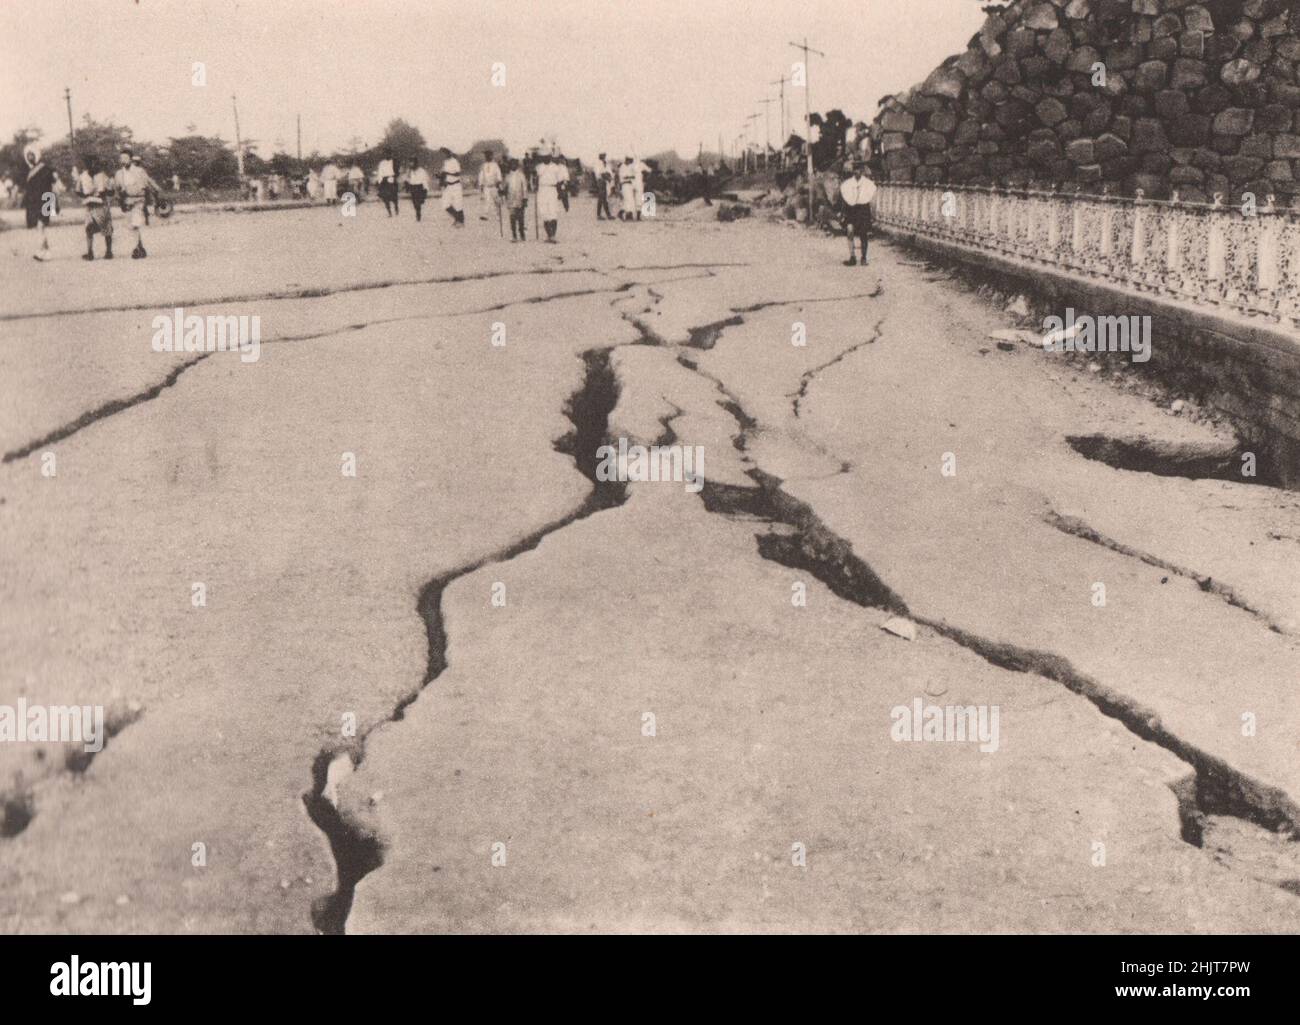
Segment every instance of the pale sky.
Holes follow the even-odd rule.
[[[462,150],[478,138],[502,137],[515,148],[553,134],[567,154],[589,160],[598,152],[648,154],[673,146],[685,158],[740,136],[746,116],[757,112],[755,139],[764,135],[762,98],[778,96],[776,81],[802,56],[787,43],[804,37],[828,56],[811,58],[812,110],[838,106],[854,119],[870,120],[882,95],[914,85],[948,54],[959,52],[984,19],[976,0],[398,0],[46,0],[34,3],[0,0],[0,134],[35,123],[49,142],[67,134],[63,87],[72,87],[73,113],[130,125],[140,139],[161,143],[195,125],[198,133],[235,139],[231,95],[238,95],[241,134],[268,156],[279,144],[295,152],[295,115],[301,113],[303,154],[345,147],[354,135],[373,145],[390,117],[403,117],[419,127],[429,143]],[[804,91],[786,86],[791,120],[803,118]],[[779,143],[779,104],[769,109],[772,142]],[[196,60],[206,65],[206,86],[191,84]],[[493,64],[505,64],[505,86],[492,85]]]

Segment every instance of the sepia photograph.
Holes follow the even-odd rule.
[[[189,1010],[231,957],[254,977],[403,969],[457,973],[461,958],[569,962],[555,938],[603,937],[588,968],[683,957],[678,943],[747,938],[750,973],[819,951],[922,989],[1050,959],[1053,998],[1083,1005],[1293,1006],[1300,913],[1300,0],[43,0],[0,0],[0,959],[0,979],[44,1008]],[[1045,1006],[1008,981],[1007,1006]]]

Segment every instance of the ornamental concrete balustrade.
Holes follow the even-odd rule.
[[[969,186],[889,183],[881,185],[875,205],[876,220],[886,227],[1141,292],[1271,320],[1291,330],[1300,322],[1300,221],[1293,211],[1277,207],[1272,196],[1261,198],[1257,207],[1223,205],[1221,194],[1213,204],[1137,199]]]

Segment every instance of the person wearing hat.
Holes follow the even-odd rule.
[[[840,193],[845,209],[848,227],[849,259],[845,262],[845,266],[855,266],[858,262],[855,257],[854,242],[855,237],[859,240],[861,251],[861,265],[868,265],[868,239],[872,222],[871,204],[876,194],[876,185],[865,174],[865,168],[862,162],[854,162],[852,175],[841,182]]]

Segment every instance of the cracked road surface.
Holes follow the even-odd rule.
[[[509,246],[473,220],[467,230],[313,210],[181,219],[158,232],[148,265],[16,262],[0,316],[0,553],[2,702],[105,704],[114,732],[89,763],[52,746],[0,745],[0,929],[61,932],[720,931],[1296,931],[1300,926],[1299,498],[1273,488],[1121,470],[1078,454],[1069,437],[1117,434],[1172,446],[1226,441],[1036,350],[986,350],[988,331],[1007,325],[975,296],[883,244],[867,269],[839,266],[840,244],[759,221],[602,226],[584,201],[561,224],[561,246]],[[262,317],[261,359],[150,351],[151,319],[174,308]],[[703,448],[706,486],[598,481],[595,448],[613,439]],[[999,707],[999,745],[895,742],[892,710],[923,704]],[[911,642],[880,629],[892,614],[918,624]]]

